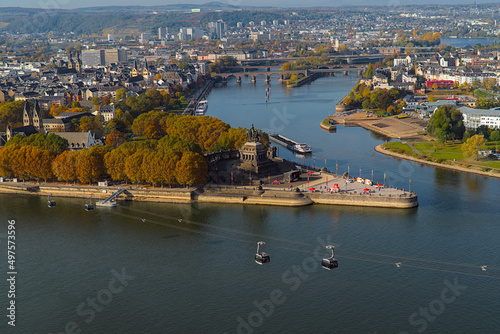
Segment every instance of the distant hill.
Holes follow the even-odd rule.
[[[203,4],[178,4],[155,6],[110,6],[81,8],[68,10],[58,10],[48,11],[37,8],[0,7],[0,30],[8,31],[12,33],[21,32],[31,33],[35,32],[44,33],[55,31],[73,32],[77,34],[91,34],[96,33],[100,35],[104,32],[114,32],[119,37],[134,35],[141,32],[156,32],[158,27],[168,27],[175,30],[188,24],[182,20],[200,20],[200,26],[209,22],[221,19],[233,25],[240,21],[282,19],[285,11],[280,9],[280,14],[273,10],[267,11],[260,7],[241,7],[216,1]],[[190,11],[193,9],[200,9],[200,13]]]

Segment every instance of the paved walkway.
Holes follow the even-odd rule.
[[[419,156],[423,154],[419,151],[419,150],[415,148],[413,144],[409,142],[406,142],[406,144]]]

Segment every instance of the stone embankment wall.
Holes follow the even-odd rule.
[[[320,204],[339,205],[374,207],[397,208],[412,208],[418,206],[418,197],[414,194],[410,194],[394,196],[381,196],[374,194],[348,194],[342,193],[332,194],[312,193],[308,195],[314,203]]]

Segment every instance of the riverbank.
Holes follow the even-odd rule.
[[[427,122],[418,118],[411,117],[401,118],[401,119],[396,116],[384,117],[377,117],[370,113],[358,110],[351,110],[349,111],[344,111],[332,116],[329,116],[321,122],[321,127],[326,130],[327,124],[331,126],[340,125],[347,127],[360,127],[378,133],[387,137],[402,140],[427,140],[429,139],[424,130],[427,124]]]
[[[489,177],[500,178],[500,173],[497,173],[489,171],[483,171],[475,169],[473,166],[465,167],[460,165],[460,163],[455,163],[451,161],[445,161],[441,163],[430,161],[409,156],[404,154],[393,152],[383,148],[383,144],[382,144],[375,147],[375,151],[390,156],[398,158],[416,162],[426,165],[442,168],[454,170],[462,172],[472,173]]]

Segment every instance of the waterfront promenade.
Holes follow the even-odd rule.
[[[207,202],[214,203],[256,205],[289,206],[293,207],[320,204],[360,206],[395,208],[410,208],[418,206],[418,198],[415,194],[407,190],[381,186],[368,186],[359,182],[346,183],[341,176],[323,172],[312,172],[314,173],[303,174],[299,182],[262,185],[262,188],[251,186],[210,185],[202,188],[165,188],[146,186],[134,186],[128,185],[104,187],[56,183],[12,182],[0,182],[0,193],[33,195],[40,196],[65,197],[94,199],[105,198],[120,189],[126,189],[116,200],[179,203]],[[326,191],[337,183],[340,191],[336,193]],[[301,191],[296,191],[297,187]]]

